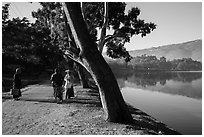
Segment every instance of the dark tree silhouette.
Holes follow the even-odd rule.
[[[92,40],[88,30],[81,12],[80,3],[76,3],[75,2],[71,3],[63,3],[63,7],[65,12],[68,23],[68,29],[70,29],[69,35],[72,36],[74,41],[79,48],[80,49],[80,53],[75,55],[75,57],[71,56],[89,71],[97,85],[98,86],[102,104],[105,113],[105,117],[108,121],[115,122],[130,122],[132,121],[132,117],[125,103],[119,88],[116,80],[111,70],[106,62],[103,58],[102,56],[95,45],[94,41]]]

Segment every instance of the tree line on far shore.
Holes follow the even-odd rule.
[[[180,59],[168,60],[164,57],[160,57],[159,59],[155,56],[151,55],[147,55],[146,54],[139,56],[135,57],[129,62],[128,63],[123,60],[120,59],[112,60],[107,59],[107,61],[111,67],[112,69],[123,68],[121,69],[126,69],[143,70],[156,70],[173,71],[201,71],[202,69],[202,63],[198,61],[196,61],[191,58],[184,58]]]

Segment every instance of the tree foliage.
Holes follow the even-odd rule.
[[[7,62],[3,61],[4,67],[6,66],[5,63],[13,62],[14,63],[19,65],[24,66],[28,63],[38,64],[39,65],[53,67],[57,65],[58,60],[61,60],[63,56],[61,51],[59,50],[58,45],[54,45],[51,40],[52,40],[50,36],[50,28],[46,26],[42,25],[38,20],[36,23],[31,23],[24,17],[23,19],[17,18],[13,18],[12,20],[8,19],[8,5],[7,4],[2,7],[2,15],[4,19],[2,21],[2,51],[4,60],[7,60]],[[15,59],[15,62],[11,61]]]
[[[119,2],[109,2],[108,5],[108,27],[104,29],[112,30],[114,34],[106,35],[105,38],[105,42],[103,46],[106,45],[107,47],[107,55],[113,58],[124,58],[128,63],[132,58],[124,46],[126,42],[130,42],[130,38],[135,35],[145,36],[153,31],[157,26],[153,23],[146,23],[145,21],[138,18],[140,11],[137,7],[133,8],[125,15],[125,10],[126,4]],[[33,17],[36,18],[40,25],[45,26],[49,26],[51,29],[51,36],[53,41],[57,42],[61,49],[68,50],[72,50],[73,53],[73,47],[71,48],[69,44],[70,40],[67,36],[67,30],[64,30],[65,26],[64,21],[65,19],[63,15],[63,11],[60,3],[56,2],[41,2],[42,8],[37,11],[32,13]],[[95,43],[99,46],[97,38],[99,31],[103,28],[104,16],[104,2],[84,2],[82,8],[84,17],[92,39]],[[74,49],[75,52],[78,49]]]
[[[2,6],[2,24],[3,26],[6,21],[7,19],[8,21],[9,15],[9,8],[10,4],[6,3],[6,4]]]
[[[30,25],[27,19],[25,18],[21,19],[17,18],[16,19],[10,20],[5,21],[2,30],[2,47],[3,53],[13,55],[17,56],[15,57],[18,58],[25,58],[25,56],[24,55],[28,53],[28,55],[30,51],[29,47],[31,39],[30,33],[31,29],[29,26]]]
[[[4,56],[5,55],[13,56],[19,59],[32,61],[38,63],[50,66],[54,66],[57,62],[63,58],[62,55],[67,51],[72,51],[69,53],[79,53],[77,47],[73,48],[70,44],[74,41],[69,38],[65,29],[66,24],[65,23],[64,12],[62,8],[61,3],[57,2],[40,2],[42,7],[36,11],[32,12],[32,16],[36,19],[36,23],[31,23],[25,18],[21,19],[17,18],[10,20],[8,18],[9,14],[8,12],[9,8],[9,4],[5,4],[2,8],[2,32],[3,42],[2,46]],[[112,30],[113,34],[107,35],[105,37],[105,43],[104,43],[107,47],[107,55],[113,58],[124,58],[126,62],[130,61],[132,58],[124,46],[126,42],[129,42],[131,37],[135,35],[141,35],[142,37],[154,30],[157,26],[153,23],[145,23],[144,20],[139,19],[140,11],[138,8],[132,8],[126,15],[125,10],[126,4],[121,2],[109,2],[108,5],[108,27],[104,29]],[[98,43],[97,36],[99,34],[99,30],[103,27],[105,7],[103,2],[84,2],[83,5],[83,14],[86,20],[87,25],[92,38],[96,44]]]
[[[125,14],[125,10],[126,4],[123,2],[109,2],[108,5],[109,6],[108,11],[108,29],[112,29],[113,33],[114,34],[106,35],[105,42],[106,47],[107,45],[107,55],[113,58],[124,58],[127,62],[131,60],[131,57],[124,46],[126,42],[130,42],[130,38],[135,35],[141,35],[141,37],[143,37],[152,32],[156,27],[157,26],[153,23],[147,23],[143,20],[139,19],[140,12],[139,8],[135,7],[130,10],[129,10],[127,14]],[[101,29],[103,26],[104,15],[104,10],[103,3],[91,3],[87,2],[86,4],[85,2],[83,8],[84,16],[89,27],[89,31],[92,36],[92,39],[96,40],[97,31],[96,30],[97,28]]]

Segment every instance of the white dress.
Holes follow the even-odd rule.
[[[66,74],[64,78],[65,82],[64,89],[65,87],[65,90],[66,92],[69,87],[70,89],[73,84],[73,80],[74,80],[72,75]]]

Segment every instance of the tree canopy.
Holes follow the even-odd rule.
[[[116,58],[124,58],[127,62],[131,60],[131,57],[124,46],[126,42],[130,42],[130,38],[135,35],[141,35],[141,37],[143,37],[150,33],[155,29],[156,29],[156,25],[153,23],[147,23],[143,20],[139,18],[140,12],[141,12],[139,8],[135,7],[129,10],[127,14],[125,13],[126,3],[122,2],[109,2],[107,3],[108,7],[108,12],[107,19],[108,24],[106,29],[112,30],[113,34],[105,35],[105,42],[101,45],[97,45],[102,47],[106,46],[107,48],[107,54],[109,57]],[[96,37],[97,33],[96,28],[102,29],[103,27],[105,7],[103,3],[92,3],[86,2],[88,3],[84,3],[83,8],[84,16],[88,26],[90,34],[92,35],[92,39],[96,41]]]
[[[18,18],[8,19],[9,14],[8,9],[9,11],[9,4],[5,4],[2,8],[2,14],[3,18],[2,23],[2,55],[4,59],[3,62],[4,63],[3,67],[6,67],[5,63],[9,64],[10,63],[14,63],[17,65],[21,65],[22,67],[26,65],[26,63],[39,64],[37,65],[53,67],[57,65],[58,60],[61,60],[63,56],[57,45],[54,45],[51,40],[52,40],[50,36],[50,28],[45,26],[40,25],[39,22],[34,23],[30,23],[25,17],[22,19]],[[6,62],[4,61],[7,60]]]
[[[8,56],[27,61],[33,61],[33,62],[47,65],[51,66],[55,66],[57,61],[63,58],[63,54],[67,51],[71,51],[70,53],[75,53],[79,54],[77,47],[70,46],[73,41],[67,35],[67,30],[65,30],[65,23],[64,12],[61,3],[57,2],[40,2],[42,8],[32,12],[32,16],[37,19],[35,23],[31,23],[25,18],[21,19],[17,18],[11,19],[13,20],[8,19],[9,15],[9,4],[2,5],[2,32],[3,42],[2,46],[3,52],[3,56],[7,55]],[[124,46],[126,42],[130,42],[130,38],[134,35],[141,35],[142,37],[154,30],[157,26],[153,23],[145,23],[144,20],[139,19],[140,10],[136,7],[129,10],[127,14],[125,14],[125,10],[126,4],[123,2],[109,2],[107,10],[108,18],[108,24],[105,30],[111,30],[113,34],[104,35],[104,43],[102,43],[102,50],[105,45],[107,48],[107,55],[113,58],[124,58],[128,63],[132,58]],[[103,2],[84,2],[82,5],[83,13],[87,25],[92,38],[96,44],[96,46],[99,46],[99,41],[96,36],[99,35],[103,27],[105,18],[104,15],[106,8]]]
[[[111,2],[107,3],[108,7],[108,12],[107,10],[108,18],[108,24],[105,30],[112,30],[114,34],[104,35],[104,43],[102,43],[102,48],[107,45],[107,55],[113,58],[123,58],[127,61],[131,61],[131,57],[128,52],[124,46],[126,42],[130,42],[130,38],[135,35],[140,35],[143,37],[152,32],[157,26],[153,23],[146,23],[145,21],[138,18],[140,11],[137,7],[133,8],[125,15],[125,10],[126,4],[121,2]],[[37,19],[36,23],[37,23],[43,26],[50,27],[51,31],[51,36],[53,40],[59,44],[61,49],[65,49],[77,51],[74,49],[68,49],[70,40],[66,34],[68,33],[64,29],[65,24],[64,21],[65,20],[62,8],[60,3],[56,2],[39,2],[43,7],[42,9],[38,9],[38,11],[32,13],[33,17]],[[100,45],[99,41],[101,41],[97,39],[97,36],[103,28],[105,17],[104,18],[105,7],[103,2],[84,2],[82,5],[83,13],[86,23],[92,38],[98,46]]]

